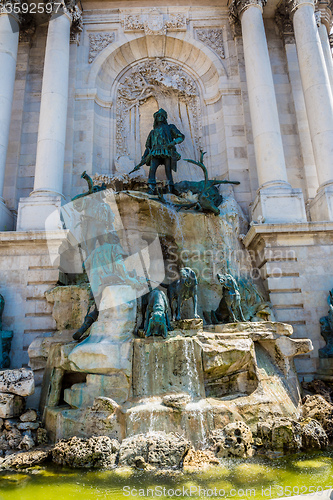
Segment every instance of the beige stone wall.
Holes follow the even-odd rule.
[[[305,224],[266,225],[266,224],[252,226],[244,242],[247,248],[253,252],[254,265],[259,269],[274,308],[277,320],[291,324],[294,329],[293,338],[311,338],[314,349],[311,353],[299,357],[295,362],[299,375],[306,380],[314,374],[318,368],[318,349],[324,346],[325,342],[320,333],[319,319],[328,314],[327,296],[329,291],[333,286],[332,268],[333,264],[333,252],[332,223],[311,223]]]
[[[51,263],[45,233],[41,232],[31,232],[27,233],[15,232],[0,233],[1,242],[0,249],[0,293],[5,297],[5,307],[3,317],[3,328],[14,331],[11,353],[11,367],[27,366],[29,360],[27,349],[34,338],[43,333],[51,333],[55,331],[55,322],[52,317],[52,307],[46,300],[44,292],[56,284],[59,276],[58,263]],[[59,236],[56,232],[48,236],[57,246]]]

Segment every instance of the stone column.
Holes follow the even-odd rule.
[[[240,19],[243,39],[246,75],[251,119],[259,185],[260,185],[252,210],[252,216],[254,220],[260,216],[267,222],[293,222],[306,220],[304,201],[301,190],[293,190],[288,181],[274,86],[263,20],[262,14],[264,2],[260,0],[234,0],[230,8],[233,19]]]
[[[328,73],[329,78],[331,86],[331,90],[333,91],[333,61],[331,49],[329,40],[329,36],[332,26],[332,11],[331,13],[332,4],[329,4],[321,0],[318,4],[318,9],[315,14],[320,38]]]
[[[303,90],[313,149],[319,184],[318,192],[310,205],[311,220],[333,220],[333,165],[332,161],[333,153],[333,98],[328,73],[314,13],[314,0],[291,0],[289,3],[294,29],[299,64]]]
[[[69,66],[70,33],[73,16],[77,16],[78,8],[71,9],[63,7],[52,15],[49,24],[45,54],[37,148],[34,188],[29,197],[20,199],[17,226],[17,230],[44,229],[54,230],[62,228],[59,215],[62,194],[68,98]]]
[[[294,102],[301,150],[302,155],[307,188],[307,199],[312,200],[315,196],[317,190],[319,186],[316,167],[314,158],[311,138],[306,111],[304,97],[301,80],[294,33],[293,26],[287,10],[283,3],[276,11],[275,20],[284,43],[286,54],[290,84]]]
[[[4,203],[3,193],[7,152],[8,146],[12,107],[14,88],[19,35],[19,17],[13,13],[6,13],[5,7],[0,12],[0,230],[9,230],[13,228],[14,221],[13,216]],[[16,2],[7,2],[13,7],[20,4]]]

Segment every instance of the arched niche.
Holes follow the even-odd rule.
[[[219,165],[225,164],[221,159],[225,153],[224,127],[221,106],[216,105],[221,98],[220,90],[227,79],[226,73],[221,61],[212,50],[190,36],[140,36],[129,40],[123,37],[103,50],[95,59],[86,78],[86,84],[90,89],[95,88],[95,94],[93,138],[94,145],[92,159],[93,165],[92,172],[114,173],[116,169],[125,172],[141,158],[146,137],[153,124],[152,114],[161,106],[168,112],[170,123],[174,123],[186,136],[184,143],[178,148],[183,158],[198,158],[199,149],[203,148],[208,152],[207,165],[211,175],[218,176],[226,173],[219,170]],[[202,173],[183,161],[175,180],[200,178]],[[106,159],[106,143],[110,158]],[[102,129],[105,140],[99,138]],[[144,95],[140,96],[140,84]],[[146,77],[140,79],[140,73]]]

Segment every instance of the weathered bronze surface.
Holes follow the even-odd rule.
[[[161,336],[166,339],[168,331],[171,330],[170,320],[168,314],[168,305],[166,296],[164,292],[158,289],[154,289],[149,293],[148,297],[148,301],[145,313],[144,329],[146,337],[153,336]]]
[[[329,306],[328,315],[320,319],[321,334],[326,342],[326,346],[319,349],[319,358],[329,358],[333,357],[333,288],[329,293],[327,300]]]
[[[184,301],[189,299],[193,299],[194,314],[194,318],[200,318],[197,311],[197,295],[198,281],[195,273],[192,269],[188,267],[180,268],[179,274],[180,276],[178,280],[168,286],[168,294],[172,315],[172,319],[176,319],[178,322],[181,318],[181,307]]]
[[[2,369],[10,367],[10,356],[9,356],[11,348],[11,344],[13,336],[13,331],[6,331],[2,330],[2,319],[5,303],[4,297],[0,293],[0,368]]]
[[[155,194],[156,190],[156,172],[159,165],[164,165],[167,179],[169,184],[169,191],[174,193],[174,184],[172,171],[177,171],[177,162],[181,157],[177,151],[175,145],[184,141],[185,137],[177,128],[176,126],[167,122],[167,112],[161,108],[154,115],[154,125],[146,141],[145,150],[140,163],[130,173],[136,171],[145,164],[150,167],[149,172],[148,185],[150,194]]]

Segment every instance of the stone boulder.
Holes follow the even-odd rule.
[[[317,379],[312,380],[314,381],[308,382],[304,382],[304,381],[301,383],[303,390],[307,391],[311,393],[310,395],[321,395],[327,402],[332,403],[333,401],[333,391],[330,385],[326,384],[324,381]]]
[[[170,407],[176,410],[179,410],[184,409],[187,404],[191,401],[191,397],[187,394],[185,393],[182,393],[178,394],[173,394],[164,396],[162,400],[163,405]]]
[[[250,429],[242,420],[237,422],[228,424],[222,429],[216,429],[211,432],[209,436],[209,441],[211,445],[211,449],[218,458],[231,457],[239,457],[244,458],[252,456],[254,451],[252,446],[253,442],[253,437]]]
[[[62,440],[57,443],[56,444],[52,451],[52,461],[59,465],[63,465],[75,468],[98,468],[102,467],[107,468],[115,466],[119,449],[119,443],[118,441],[105,436],[99,436],[86,439],[75,437],[68,440]]]
[[[323,449],[327,447],[329,443],[328,442],[328,438],[326,433],[320,423],[315,420],[310,419],[306,419],[300,423],[302,430],[302,448],[306,450],[307,449]]]
[[[20,417],[20,421],[23,422],[36,422],[37,418],[37,412],[33,409],[27,409]]]
[[[3,460],[0,465],[0,470],[7,469],[18,469],[36,466],[47,461],[50,458],[51,452],[49,449],[34,449],[36,450],[21,452],[10,455]]]
[[[89,289],[87,284],[78,285],[58,286],[45,292],[46,299],[49,303],[54,304],[52,314],[53,317],[56,322],[57,330],[60,331],[68,329],[78,329],[82,324],[86,315],[89,302]]]
[[[303,403],[302,412],[303,419],[311,419],[315,420],[320,423],[322,427],[325,431],[327,435],[329,440],[333,440],[333,405],[326,401],[323,396],[317,395],[307,396],[303,399]]]
[[[130,466],[135,467],[138,457],[142,457],[146,464],[148,459],[148,446],[147,437],[143,434],[139,434],[128,438],[124,439],[121,444],[119,454],[119,465],[123,466]]]
[[[220,465],[220,461],[215,456],[213,452],[209,450],[198,450],[190,449],[185,458],[183,462],[183,467],[184,471],[188,471],[189,472],[199,470],[204,470],[208,469],[213,466],[217,466]]]
[[[34,376],[32,370],[25,368],[19,368],[21,369],[6,370],[0,371],[0,393],[9,393],[25,397],[29,396],[33,394],[35,389]]]
[[[296,452],[300,450],[302,446],[302,427],[297,421],[286,418],[279,418],[270,421],[260,422],[258,425],[258,435],[261,439],[265,447],[270,450],[285,452]]]
[[[204,333],[198,336],[198,342],[202,349],[202,360],[206,393],[207,397],[221,397],[227,394],[234,393],[242,393],[251,394],[257,387],[258,381],[253,341],[249,338],[226,339],[222,339],[214,335]]]
[[[140,434],[124,439],[120,446],[119,459],[119,465],[126,465],[135,467],[139,457],[142,457],[145,462],[150,465],[159,468],[173,468],[180,467],[184,458],[190,447],[190,442],[177,434],[161,432],[153,432],[146,435]]]
[[[23,397],[16,395],[12,394],[0,393],[0,418],[6,419],[18,416],[23,412],[25,402]]]

